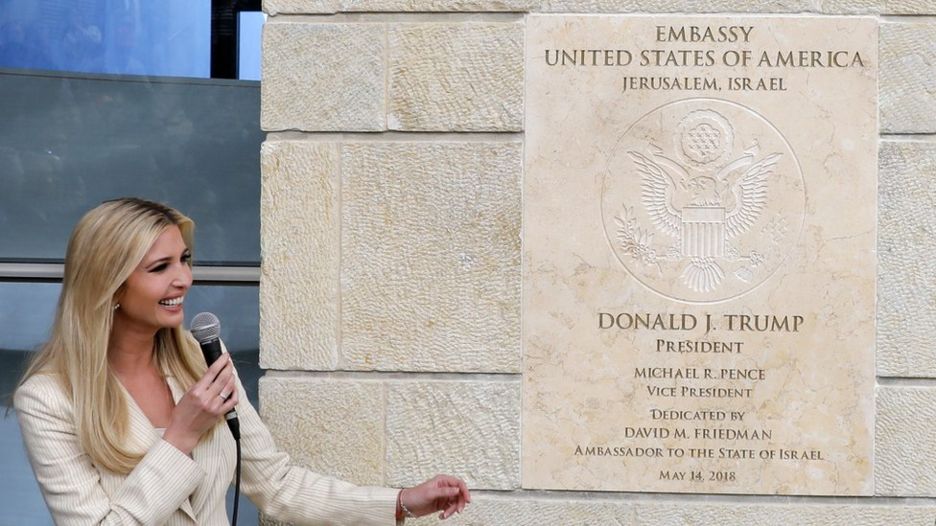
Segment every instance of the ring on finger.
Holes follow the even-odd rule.
[[[231,394],[227,393],[221,393],[218,395],[223,401],[227,401],[228,398],[230,398]]]

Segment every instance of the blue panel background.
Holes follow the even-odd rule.
[[[210,77],[210,46],[211,0],[161,0],[157,1],[97,0],[6,0],[0,4],[0,67],[6,67],[119,74]]]
[[[263,137],[259,123],[259,83],[251,81],[72,76],[0,70],[0,114],[5,118],[0,133],[0,260],[62,260],[70,230],[84,212],[106,199],[131,195],[171,204],[197,221],[195,254],[196,264],[259,264],[260,147]]]

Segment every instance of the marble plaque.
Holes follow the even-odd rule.
[[[525,166],[523,189],[523,487],[541,489],[821,495],[871,495],[874,399],[877,143],[877,23],[873,18],[741,16],[535,16],[526,19]]]

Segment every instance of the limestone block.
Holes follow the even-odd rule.
[[[831,14],[847,14],[851,15],[872,14],[880,14],[884,9],[884,1],[880,0],[820,0],[816,2],[816,11]]]
[[[525,495],[521,492],[498,496],[476,493],[471,504],[462,515],[456,515],[447,522],[452,526],[520,526],[565,525],[695,526],[856,526],[930,526],[936,511],[936,505],[862,505],[848,504],[760,503],[756,504],[680,502],[672,499],[660,500],[618,494],[601,500],[545,499]],[[434,517],[427,517],[415,521],[407,520],[408,526],[427,526],[438,523]]]
[[[284,526],[290,524],[283,522],[274,520],[264,515],[261,510],[259,514],[259,519],[258,524],[261,526]]]
[[[884,7],[882,10],[883,14],[913,15],[936,14],[936,3],[932,0],[883,0]]]
[[[387,387],[387,484],[400,487],[414,485],[441,472],[462,477],[470,487],[478,489],[513,489],[519,487],[520,423],[520,381],[413,381],[395,383]]]
[[[936,3],[932,0],[813,0],[814,8],[809,10],[834,15],[919,15],[936,13]]]
[[[936,213],[936,143],[927,142],[882,141],[880,150],[878,255],[879,261],[877,349],[877,373],[881,376],[920,377],[936,377],[936,270]]]
[[[618,12],[622,13],[635,12],[664,12],[710,13],[721,12],[761,13],[784,13],[815,12],[829,14],[931,14],[936,12],[936,3],[931,0],[783,0],[767,2],[761,2],[754,0],[653,0],[649,1],[635,0],[540,0],[530,7],[532,11],[551,12]]]
[[[293,14],[306,13],[310,14],[329,13],[337,13],[341,8],[341,2],[338,0],[263,0],[263,11],[270,15],[285,14]]]
[[[936,15],[936,3],[932,0],[785,0],[766,3],[750,0],[720,0],[709,2],[701,0],[655,0],[650,2],[637,0],[391,0],[264,0],[264,9],[268,14],[358,12],[535,12],[596,12],[613,13],[646,12],[757,12],[769,13],[816,12],[830,14]]]
[[[278,11],[288,13],[311,13],[343,11],[352,12],[360,11],[367,12],[378,12],[382,11],[401,12],[519,12],[528,11],[530,6],[536,4],[538,0],[339,0],[266,0],[265,4],[276,4]]]
[[[286,369],[333,369],[337,359],[339,257],[336,248],[339,242],[338,214],[339,166],[338,148],[336,144],[296,141],[269,141],[263,144],[261,155],[261,245],[262,259],[260,285],[260,364],[263,368]]]
[[[530,7],[536,4],[538,0],[342,0],[342,9],[346,11],[443,11],[450,12],[469,11],[478,12],[491,11],[495,12],[500,11],[520,12],[528,11]]]
[[[640,526],[707,526],[711,525],[738,526],[851,526],[855,525],[870,526],[890,526],[898,524],[909,526],[926,526],[932,524],[936,506],[811,504],[800,503],[782,504],[735,504],[731,503],[709,504],[661,501],[636,504],[634,524]]]
[[[345,131],[379,131],[385,129],[385,82],[384,78],[385,26],[378,24],[267,23],[264,28],[263,39],[261,98],[261,123],[264,130]]]
[[[625,501],[620,502],[575,500],[550,500],[527,496],[520,493],[511,493],[504,497],[487,494],[474,494],[471,503],[461,515],[457,515],[446,521],[447,526],[511,526],[578,525],[632,525],[634,513],[632,503]],[[439,524],[435,517],[426,517],[414,521],[406,520],[407,526],[427,526]]]
[[[853,15],[916,15],[936,13],[936,3],[931,0],[815,0],[815,11],[828,14]]]
[[[519,142],[481,143],[369,143],[346,144],[342,150],[341,310],[342,368],[401,371],[518,372],[520,365],[520,197],[521,151]]]
[[[262,416],[278,447],[290,454],[293,463],[323,474],[337,477],[360,485],[383,485],[384,439],[384,389],[383,382],[328,379],[324,378],[265,376],[259,380],[260,401]]]
[[[422,131],[518,131],[522,129],[523,67],[523,25],[516,23],[471,23],[449,24],[428,23],[424,24],[403,24],[390,28],[389,35],[388,125],[390,129]]]
[[[936,496],[936,408],[936,388],[887,386],[878,388],[875,457],[875,494],[883,496]]]
[[[881,131],[885,133],[936,133],[936,46],[936,21],[921,19],[926,21],[906,23],[882,23],[880,27],[880,77],[879,82]]]
[[[593,0],[539,0],[534,10],[542,12],[597,13],[661,13],[676,12],[699,13],[732,12],[752,12],[787,13],[814,10],[816,0],[777,0],[767,3],[754,0]]]

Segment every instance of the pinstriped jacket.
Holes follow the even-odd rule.
[[[80,447],[75,430],[73,406],[57,381],[52,375],[34,375],[16,391],[14,403],[31,464],[48,507],[57,525],[121,525],[220,526],[229,525],[225,507],[225,494],[235,475],[235,442],[226,429],[219,429],[195,448],[190,457],[163,440],[128,393],[131,444],[147,453],[129,475],[116,474],[95,466]],[[239,384],[240,397],[237,409],[241,423],[242,469],[241,490],[264,512],[273,518],[298,524],[394,525],[397,489],[360,487],[290,465],[287,454],[277,451],[271,436]],[[167,379],[176,404],[185,392],[173,377]]]

